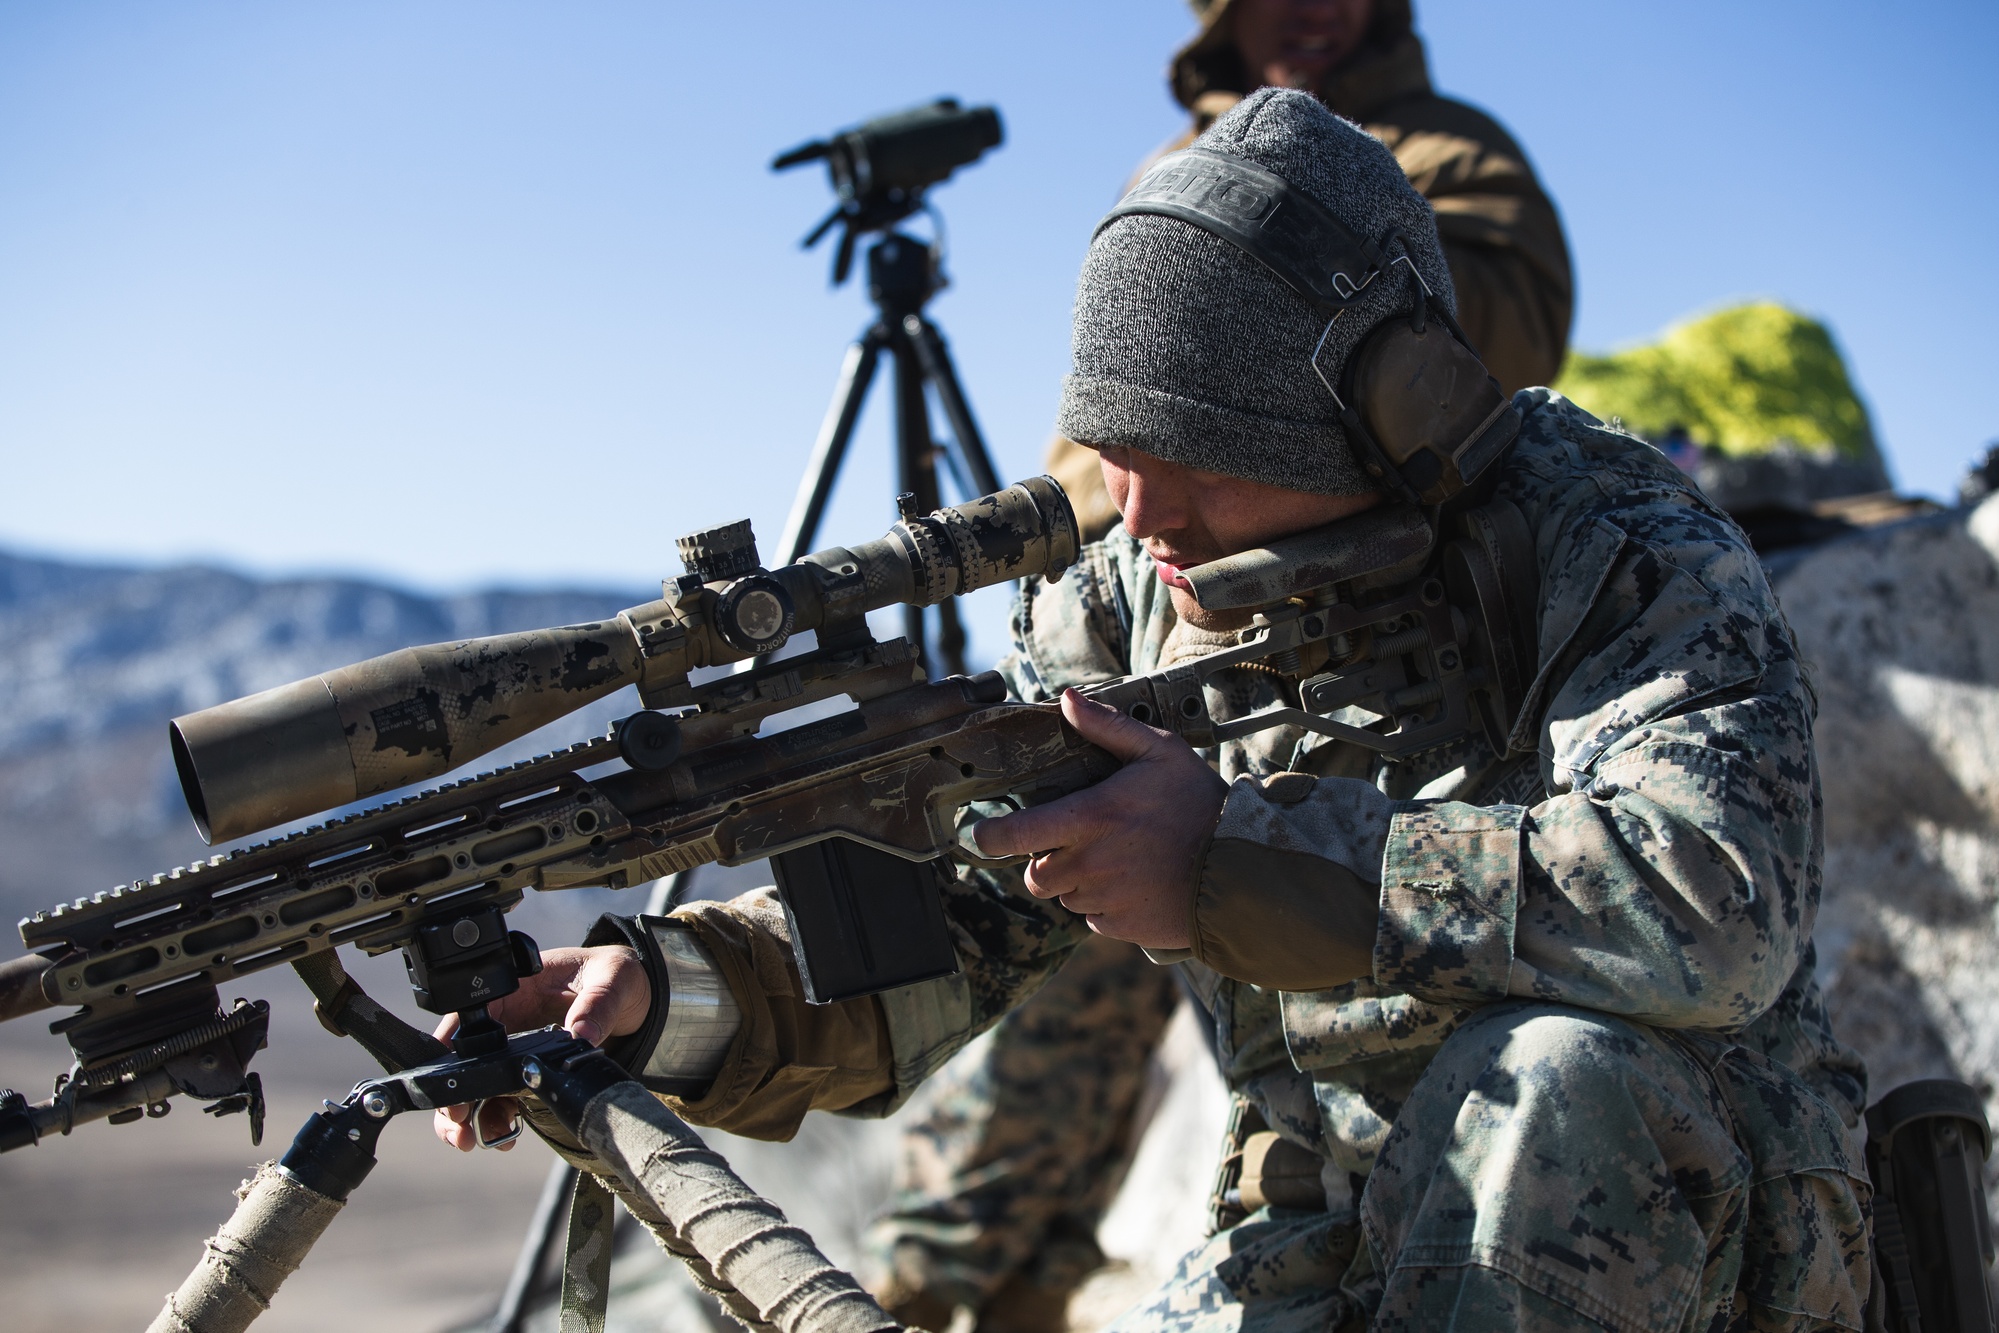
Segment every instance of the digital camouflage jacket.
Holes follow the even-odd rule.
[[[1220,828],[1280,850],[1309,890],[1313,848],[1339,836],[1340,809],[1313,778],[1366,777],[1397,801],[1383,864],[1372,978],[1321,992],[1278,992],[1182,963],[1215,1020],[1225,1077],[1275,1131],[1322,1158],[1329,1212],[1347,1215],[1400,1106],[1446,1036],[1479,1007],[1511,996],[1553,1001],[1750,1048],[1801,1074],[1814,1131],[1840,1141],[1865,1102],[1862,1067],[1832,1036],[1813,973],[1812,927],[1820,894],[1821,812],[1810,738],[1814,703],[1787,624],[1745,539],[1662,455],[1541,388],[1515,397],[1526,423],[1497,484],[1534,532],[1541,577],[1538,673],[1504,759],[1479,739],[1401,765],[1317,736],[1276,729],[1225,745],[1212,758],[1231,785]],[[767,893],[682,909],[723,967],[744,1010],[745,1024],[708,1095],[676,1106],[691,1120],[761,1137],[787,1138],[811,1107],[881,1115],[1048,977],[1086,931],[1079,918],[1027,894],[1016,872],[962,873],[946,895],[962,973],[878,996],[819,1008],[804,1004],[780,908]],[[1015,653],[1002,665],[1018,698],[1043,701],[1064,687],[1157,668],[1215,645],[1179,622],[1142,548],[1118,529],[1059,583],[1025,586],[1014,613]],[[1275,703],[1278,677],[1242,669],[1214,708],[1218,718]]]

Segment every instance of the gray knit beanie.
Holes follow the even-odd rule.
[[[1178,218],[1138,213],[1120,217],[1098,233],[1079,279],[1072,337],[1073,373],[1066,377],[1056,429],[1080,444],[1127,446],[1168,461],[1310,493],[1355,495],[1376,489],[1350,450],[1333,397],[1310,364],[1327,320],[1281,279],[1237,246]],[[1407,253],[1435,296],[1455,314],[1454,294],[1432,211],[1383,144],[1303,92],[1266,87],[1242,101],[1199,137],[1195,146],[1247,159],[1323,205],[1357,236],[1376,242],[1393,225],[1403,238],[1387,255]],[[1319,361],[1335,384],[1348,355],[1383,318],[1411,309],[1413,285],[1400,265],[1377,277],[1337,320]]]

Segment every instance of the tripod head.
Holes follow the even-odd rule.
[[[418,1006],[434,1014],[457,1014],[461,1024],[452,1046],[461,1055],[481,1054],[505,1046],[506,1032],[487,1012],[487,1004],[519,989],[520,978],[537,974],[543,965],[535,942],[523,932],[507,930],[502,909],[491,903],[421,926],[404,948],[405,965]]]
[[[835,224],[844,224],[832,269],[833,284],[841,285],[850,272],[856,240],[863,234],[886,231],[924,207],[926,191],[1002,142],[1003,133],[997,109],[988,106],[965,109],[953,98],[942,98],[932,103],[878,118],[780,154],[771,164],[776,172],[824,158],[838,201],[832,211],[803,239],[802,248],[812,248]]]

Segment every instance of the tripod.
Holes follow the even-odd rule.
[[[882,352],[889,351],[894,367],[894,431],[898,502],[908,512],[927,513],[941,505],[936,463],[942,456],[965,499],[998,491],[999,482],[956,375],[944,338],[923,309],[941,285],[932,247],[901,232],[890,231],[869,247],[865,257],[870,295],[877,308],[876,317],[846,352],[833,398],[796,497],[781,540],[781,563],[792,563],[810,551]],[[963,674],[965,636],[954,601],[938,605],[937,650],[944,674]],[[926,389],[934,388],[953,435],[947,451],[933,439]],[[924,609],[905,607],[905,634],[920,649],[926,644]]]

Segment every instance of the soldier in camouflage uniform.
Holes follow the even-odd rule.
[[[1103,1261],[1094,1233],[1131,1158],[1133,1120],[1149,1061],[1180,993],[1175,981],[1128,943],[1093,935],[1030,1003],[1006,1016],[982,1046],[938,1075],[925,1090],[922,1116],[903,1133],[891,1210],[869,1233],[881,1301],[903,1320],[941,1333],[959,1306],[974,1310],[979,1333],[1039,1333],[1062,1328],[1069,1297]],[[1169,85],[1193,123],[1163,154],[1182,147],[1260,84],[1301,87],[1384,142],[1434,210],[1457,301],[1456,317],[1506,391],[1553,382],[1562,362],[1572,308],[1571,269],[1559,217],[1518,144],[1490,115],[1433,91],[1408,0],[1195,0],[1201,30],[1172,60]],[[1087,538],[1102,538],[1117,521],[1092,451],[1058,437],[1046,465],[1068,491]]]
[[[1127,529],[1091,546],[1060,584],[1023,588],[1005,672],[1018,698],[1049,701],[1125,766],[1096,788],[975,827],[988,855],[1033,854],[1024,871],[963,872],[945,892],[962,971],[956,976],[825,1007],[804,1004],[781,906],[766,891],[632,928],[693,941],[736,1014],[726,1046],[682,1047],[640,951],[621,947],[550,952],[544,972],[497,1009],[515,1028],[562,1018],[588,1038],[644,1034],[621,1058],[648,1078],[705,1080],[705,1094],[672,1100],[691,1121],[781,1139],[814,1107],[880,1115],[1046,981],[1090,929],[1188,955],[1179,965],[1213,1020],[1240,1150],[1213,1238],[1117,1327],[1124,1330],[1593,1329],[1628,1331],[1859,1328],[1867,1291],[1866,1190],[1847,1132],[1864,1100],[1863,1071],[1831,1034],[1813,974],[1822,839],[1808,690],[1788,628],[1740,531],[1653,449],[1540,388],[1515,396],[1523,427],[1491,484],[1525,518],[1535,554],[1538,669],[1501,752],[1477,735],[1403,764],[1297,729],[1262,730],[1207,755],[1065,688],[1163,666],[1235,641],[1231,624],[1193,603],[1179,569],[1211,558],[1245,513],[1267,539],[1375,500],[1312,362],[1338,369],[1369,332],[1412,314],[1414,272],[1447,309],[1451,287],[1429,211],[1378,144],[1298,93],[1264,89],[1218,120],[1200,145],[1259,166],[1395,255],[1332,324],[1246,253],[1174,216],[1117,216],[1093,241],[1080,288],[1064,430],[1097,446]],[[1273,670],[1241,669],[1208,699],[1218,720],[1292,700],[1295,683]],[[440,1131],[469,1148],[462,1109]]]

